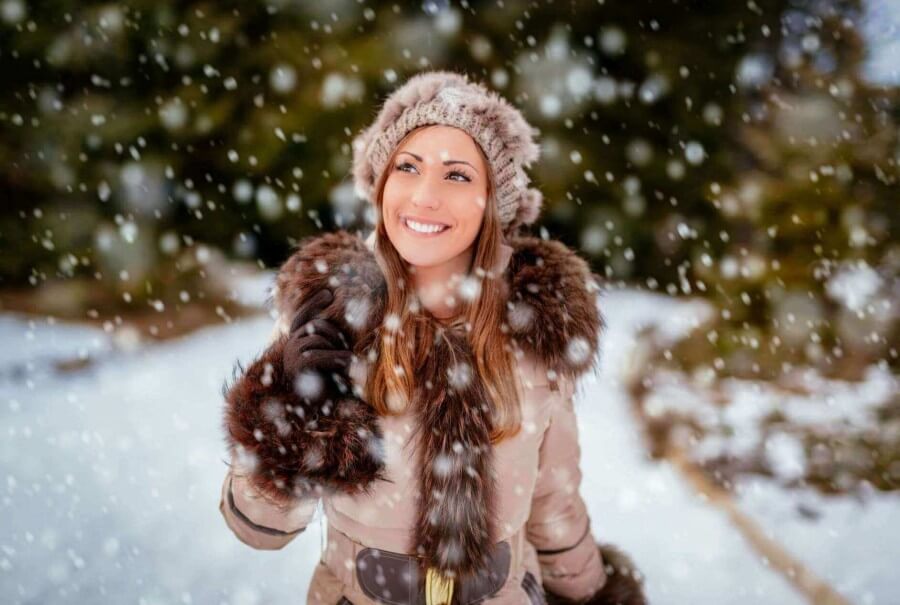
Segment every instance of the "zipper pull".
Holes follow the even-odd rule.
[[[454,579],[443,576],[437,568],[429,567],[426,572],[425,591],[426,605],[450,605],[452,599],[454,587]]]

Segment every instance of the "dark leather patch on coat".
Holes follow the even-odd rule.
[[[357,579],[363,593],[372,599],[392,605],[425,605],[423,589],[424,582],[417,557],[373,548],[364,548],[358,554],[356,560]],[[463,605],[475,605],[497,593],[504,584],[510,572],[511,560],[511,545],[505,541],[495,545],[489,554],[486,567],[458,582],[454,589],[456,593],[454,602]]]

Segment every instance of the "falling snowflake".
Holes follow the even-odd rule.
[[[295,393],[302,397],[312,400],[317,399],[322,393],[324,389],[324,380],[318,371],[303,370],[298,374],[294,382],[294,387]]]
[[[466,276],[460,283],[457,290],[460,296],[467,301],[475,301],[478,297],[481,291],[481,281],[478,277],[472,276]]]
[[[355,297],[348,300],[345,305],[345,309],[344,318],[348,324],[355,329],[360,330],[364,327],[366,321],[370,314],[371,304],[368,299],[360,297]]]
[[[263,405],[263,416],[270,422],[275,425],[278,435],[283,437],[289,433],[291,429],[290,425],[285,419],[285,406],[279,401],[275,399],[270,399]]]
[[[532,306],[523,302],[512,303],[507,315],[507,318],[510,326],[514,331],[519,332],[527,330],[532,324],[535,318],[536,312]]]
[[[464,92],[455,87],[446,87],[436,96],[446,104],[454,108],[458,108],[462,106],[464,102]]]
[[[472,380],[472,369],[470,365],[464,362],[460,362],[451,366],[447,371],[449,381],[451,388],[459,390],[464,388],[470,384]]]
[[[589,343],[584,337],[577,337],[570,340],[566,347],[566,357],[572,364],[579,365],[587,361],[591,348]]]
[[[444,478],[450,475],[454,465],[454,461],[453,458],[445,454],[441,454],[436,456],[432,464],[432,471],[435,476],[439,478]]]

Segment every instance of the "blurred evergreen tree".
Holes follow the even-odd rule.
[[[548,200],[542,223],[556,236],[577,247],[611,280],[625,279],[668,292],[708,295],[723,312],[703,359],[719,358],[721,369],[736,372],[769,371],[759,358],[832,360],[861,322],[879,316],[879,335],[852,350],[883,355],[895,311],[860,314],[826,295],[828,278],[858,259],[881,275],[882,288],[864,304],[876,304],[895,280],[898,251],[890,236],[895,219],[888,206],[897,175],[897,96],[860,81],[859,0],[753,0],[737,4],[694,0],[373,3],[348,0],[329,2],[48,2],[37,7],[10,0],[0,28],[0,65],[8,83],[0,93],[0,182],[6,203],[0,215],[0,285],[38,284],[82,276],[99,282],[102,292],[129,293],[127,306],[202,290],[203,266],[213,249],[275,267],[299,238],[325,229],[371,225],[371,209],[355,197],[349,175],[352,137],[370,122],[384,96],[412,74],[427,67],[460,70],[490,84],[519,106],[541,132],[544,156],[532,172]]]

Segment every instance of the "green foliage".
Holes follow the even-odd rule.
[[[866,84],[858,75],[865,51],[859,32],[860,2],[854,0],[758,0],[742,3],[650,0],[554,3],[482,2],[407,4],[353,2],[301,3],[278,0],[267,2],[54,2],[33,6],[0,26],[0,64],[7,84],[0,93],[0,186],[7,202],[0,210],[0,245],[15,252],[0,260],[0,281],[11,286],[85,277],[114,292],[125,282],[160,284],[178,255],[202,243],[274,267],[301,237],[324,229],[365,227],[367,206],[354,197],[349,173],[352,137],[370,122],[381,99],[406,78],[424,68],[454,68],[487,82],[519,106],[541,133],[544,157],[532,171],[548,202],[541,220],[552,234],[579,248],[601,274],[668,292],[705,295],[720,307],[716,354],[765,355],[830,364],[839,356],[858,355],[895,362],[896,311],[881,309],[897,279],[896,214],[898,94]],[[828,280],[852,267],[871,268],[880,275],[880,287],[854,309],[826,294]]]

